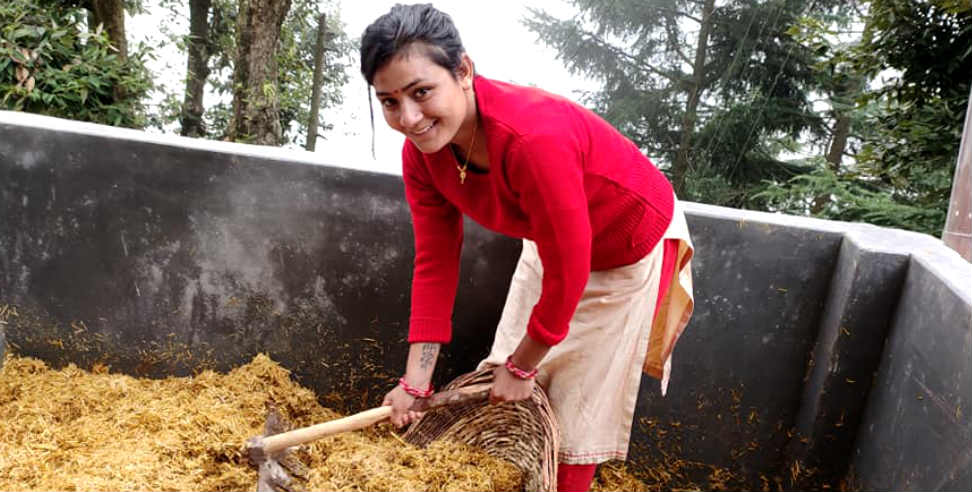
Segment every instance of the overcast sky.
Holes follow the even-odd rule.
[[[590,81],[569,74],[561,61],[556,59],[556,51],[538,42],[535,35],[522,25],[521,19],[528,14],[527,7],[541,8],[554,15],[563,18],[571,16],[575,10],[562,0],[493,0],[489,1],[442,0],[431,3],[452,17],[458,28],[467,51],[475,62],[478,73],[489,77],[525,85],[534,85],[576,100],[578,90],[590,90],[595,87]],[[381,115],[379,106],[375,103],[376,159],[371,156],[371,133],[365,84],[358,70],[358,60],[355,52],[349,71],[350,81],[344,88],[345,103],[337,108],[329,108],[321,117],[336,127],[318,140],[316,151],[324,162],[341,163],[396,174],[400,173],[400,154],[403,137],[388,128]],[[339,0],[340,17],[349,36],[357,40],[368,25],[397,3],[408,3],[394,0]],[[158,60],[151,65],[158,75],[158,81],[180,90],[185,73],[185,55],[172,48],[157,51]],[[160,40],[158,29],[161,14],[154,13],[130,19],[132,39]],[[182,27],[174,24],[170,28],[177,32]]]

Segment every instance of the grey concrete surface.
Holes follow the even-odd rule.
[[[341,393],[346,410],[375,404],[403,369],[413,246],[409,218],[400,178],[326,163],[317,154],[158,135],[0,111],[0,305],[16,306],[19,315],[8,320],[7,337],[12,351],[43,358],[55,366],[73,362],[83,367],[98,362],[135,375],[187,374],[205,368],[228,369],[263,351],[292,370],[301,383],[322,394]],[[661,398],[654,380],[644,378],[634,424],[630,461],[636,467],[668,455],[742,470],[752,485],[769,476],[790,477],[795,463],[809,473],[782,484],[788,488],[844,482],[868,489],[972,489],[969,446],[972,391],[972,266],[931,236],[875,227],[687,203],[685,210],[698,253],[694,262],[696,313],[676,349],[670,393]],[[444,349],[436,385],[472,368],[487,353],[519,249],[519,241],[493,234],[467,221],[453,343]]]
[[[908,257],[894,252],[886,241],[875,240],[878,234],[848,234],[844,239],[837,257],[837,265],[822,315],[803,388],[803,395],[795,428],[795,436],[789,441],[788,460],[800,460],[806,465],[828,471],[827,482],[836,482],[845,473],[866,401],[859,396],[868,394],[873,375],[878,369],[897,297],[904,280]]]
[[[858,434],[852,465],[860,487],[865,490],[972,490],[972,373],[969,369],[972,359],[972,312],[970,308],[970,283],[951,285],[939,276],[947,270],[965,268],[959,262],[949,265],[945,258],[921,255],[912,258],[904,288],[897,305],[882,359]]]

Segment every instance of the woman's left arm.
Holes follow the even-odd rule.
[[[518,369],[529,372],[537,367],[551,347],[566,337],[569,324],[590,275],[592,236],[587,199],[584,187],[582,155],[576,142],[569,137],[549,135],[525,136],[511,149],[507,177],[520,196],[520,205],[530,218],[531,238],[536,243],[543,270],[541,295],[531,314],[525,335],[509,360]],[[518,379],[512,371],[500,365],[495,373],[493,401],[527,399],[532,389],[533,379]]]

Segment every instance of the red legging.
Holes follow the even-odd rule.
[[[596,470],[597,464],[568,464],[560,463],[558,467],[557,488],[559,492],[588,492]],[[663,245],[663,259],[658,296],[656,300],[656,314],[670,285],[675,268],[678,240],[668,238]]]
[[[561,463],[558,465],[557,488],[558,492],[588,492],[597,466],[596,464],[584,464],[574,465]]]

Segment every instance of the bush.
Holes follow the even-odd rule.
[[[107,33],[98,28],[92,33],[86,29],[86,9],[24,0],[5,0],[0,6],[0,109],[21,111],[118,126],[140,128],[145,126],[145,109],[142,101],[153,85],[143,60],[149,55],[143,46],[131,52],[127,59],[120,56],[111,45]]]

